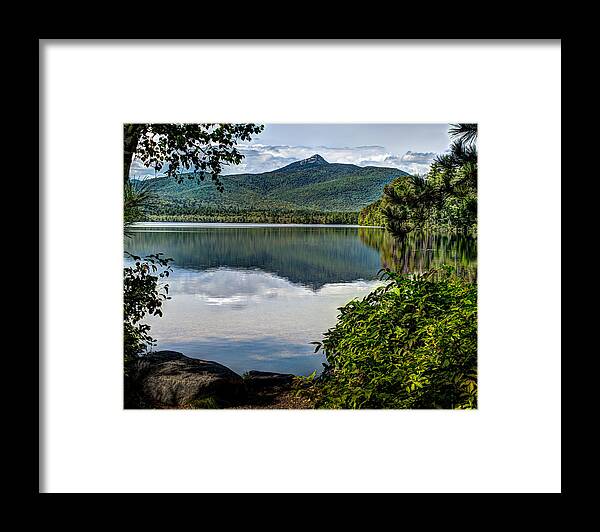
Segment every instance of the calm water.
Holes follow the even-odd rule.
[[[125,249],[138,256],[161,252],[174,259],[173,272],[168,280],[171,299],[164,304],[164,317],[148,319],[152,327],[152,336],[158,340],[157,349],[172,349],[193,357],[217,361],[240,373],[253,369],[306,375],[322,369],[323,356],[314,353],[309,342],[321,340],[323,332],[335,324],[339,307],[354,298],[362,298],[378,285],[377,272],[387,266],[406,271],[419,271],[444,263],[451,264],[461,276],[476,276],[476,245],[472,239],[465,237],[431,235],[410,238],[402,247],[381,229],[344,226],[279,226],[254,224],[145,224],[132,230],[131,238],[125,238]]]

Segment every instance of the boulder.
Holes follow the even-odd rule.
[[[140,358],[135,364],[131,376],[135,387],[143,398],[150,403],[169,406],[185,406],[196,400],[210,398],[224,402],[237,401],[244,398],[245,394],[244,380],[237,374],[225,366],[216,362],[190,358],[180,353],[173,351],[157,351]]]
[[[259,390],[267,388],[286,386],[292,383],[296,375],[270,372],[257,371],[252,371],[245,373],[245,381],[248,389],[253,390]]]

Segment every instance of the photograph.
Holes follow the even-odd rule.
[[[478,380],[477,367],[477,123],[123,123],[123,280],[124,409],[477,409]]]

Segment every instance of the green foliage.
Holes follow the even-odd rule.
[[[474,142],[477,134],[476,125],[463,124],[454,127],[453,131],[460,131],[460,126],[474,126],[475,129],[468,127],[465,134],[455,133],[459,137],[451,146],[450,153],[438,157],[431,166],[428,176],[428,184],[434,192],[434,203],[432,207],[432,211],[438,222],[461,229],[476,230],[477,218],[477,152]]]
[[[381,205],[383,216],[386,220],[386,227],[394,236],[403,236],[417,228],[424,227],[431,213],[432,191],[426,179],[417,175],[403,177],[396,180],[391,184],[385,187]]]
[[[356,225],[358,221],[358,212],[351,212],[296,210],[268,209],[256,210],[246,210],[233,208],[221,209],[209,208],[181,209],[176,207],[172,207],[164,210],[164,214],[153,214],[145,216],[145,221],[213,223],[265,223],[288,224],[343,224]]]
[[[450,136],[455,139],[463,145],[472,145],[476,142],[478,131],[477,124],[469,123],[470,124],[463,123],[461,124],[450,124],[449,133]]]
[[[168,277],[172,270],[170,266],[171,258],[164,258],[162,253],[150,255],[143,258],[126,252],[129,257],[135,261],[133,266],[124,268],[124,355],[126,364],[137,357],[148,347],[156,343],[149,333],[150,326],[142,322],[146,314],[162,316],[162,302],[168,299],[168,284],[161,283],[161,279]]]
[[[376,226],[385,227],[387,221],[383,213],[381,206],[381,198],[361,210],[358,216],[358,224],[365,226]]]
[[[446,270],[432,271],[422,275],[400,275],[387,270],[383,276],[390,281],[361,300],[353,300],[340,309],[338,323],[324,335],[322,346],[318,343],[317,350],[322,347],[328,360],[324,371],[318,379],[308,379],[304,392],[319,408],[336,408],[469,409],[477,407],[477,292],[476,285],[453,276]]]
[[[457,124],[450,127],[449,134],[454,140],[448,153],[438,156],[432,164],[426,177],[414,176],[402,176],[395,179],[385,187],[381,198],[361,211],[358,220],[385,220],[384,226],[395,236],[402,237],[416,229],[448,228],[465,232],[476,232],[477,216],[477,151],[476,146],[477,124]]]
[[[260,133],[265,126],[251,124],[201,123],[199,124],[124,124],[125,182],[129,177],[129,170],[133,157],[137,157],[146,167],[152,167],[161,172],[166,165],[166,174],[180,182],[184,179],[180,173],[192,169],[195,173],[188,176],[202,181],[208,174],[218,189],[223,190],[219,177],[223,165],[238,165],[244,157],[236,148],[236,142],[251,140],[252,135]]]
[[[123,204],[124,224],[125,230],[133,223],[145,219],[147,211],[151,205],[155,195],[149,190],[145,182],[136,181],[135,184],[129,181],[124,183],[124,199]]]

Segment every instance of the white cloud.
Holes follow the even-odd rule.
[[[418,163],[425,164],[430,164],[436,155],[434,152],[416,152],[408,151],[402,157],[402,161]]]
[[[409,151],[400,156],[392,153],[381,145],[335,148],[324,146],[297,146],[252,144],[239,146],[240,151],[245,157],[240,165],[224,168],[223,174],[258,173],[272,171],[299,160],[305,159],[317,153],[331,163],[338,163],[353,164],[359,166],[373,166],[398,168],[411,173],[426,173],[436,153],[430,152],[423,153]]]
[[[384,282],[377,280],[327,284],[316,291],[273,274],[257,270],[243,270],[224,267],[200,272],[193,272],[175,267],[173,274],[169,278],[169,292],[174,298],[164,303],[164,317],[148,316],[147,321],[152,327],[153,335],[163,345],[170,342],[190,342],[196,345],[215,336],[222,338],[230,346],[232,341],[270,339],[277,340],[276,350],[271,346],[263,346],[265,351],[254,354],[267,355],[271,352],[282,354],[282,345],[292,343],[306,346],[298,353],[311,354],[314,348],[307,343],[311,340],[319,340],[323,332],[336,323],[339,308],[354,298],[362,298]]]
[[[350,283],[329,283],[324,285],[316,291],[309,288],[292,282],[275,274],[264,272],[260,270],[251,270],[233,269],[224,267],[191,273],[176,267],[173,276],[169,279],[171,294],[188,294],[207,305],[214,306],[230,305],[238,307],[244,306],[278,298],[313,298],[321,296],[338,296],[351,298],[358,293],[368,293],[373,286],[381,284],[381,281],[369,281],[357,280]]]
[[[383,166],[390,166],[398,168],[412,174],[426,174],[430,166],[437,154],[433,152],[416,152],[408,151],[400,157],[392,155],[388,156],[383,162]]]
[[[223,167],[222,174],[260,173],[272,171],[297,161],[305,159],[317,153],[331,163],[353,164],[359,166],[372,166],[397,168],[410,173],[426,174],[436,154],[432,152],[416,152],[408,151],[402,155],[394,154],[382,146],[377,145],[352,147],[300,146],[253,144],[248,144],[237,147],[245,157],[239,165]],[[145,168],[140,160],[134,159],[131,166],[130,174],[131,178],[154,177],[164,175],[165,167],[161,172],[157,172],[152,168]]]
[[[141,161],[137,159],[133,159],[130,168],[129,174],[130,178],[138,179],[146,177],[152,178],[157,177],[164,175],[164,172],[155,172],[155,168],[148,168],[143,165]]]

